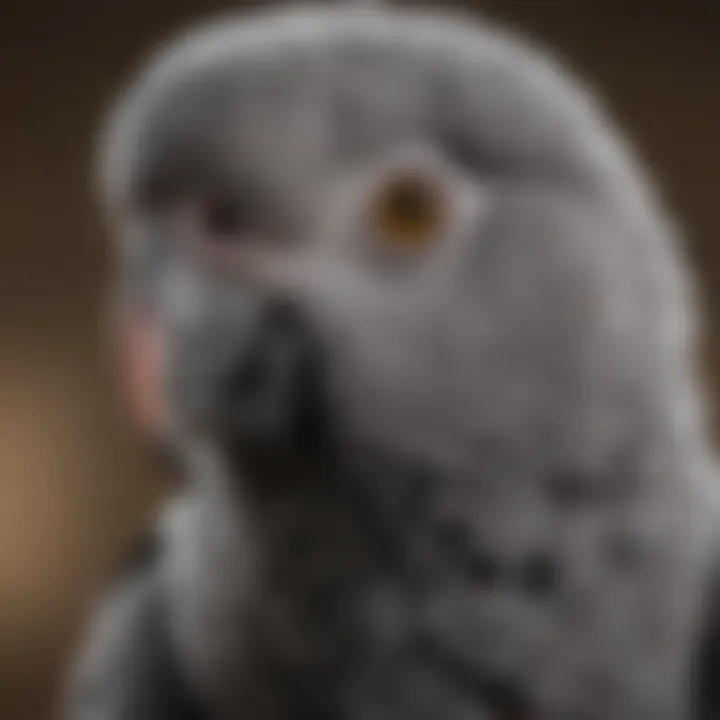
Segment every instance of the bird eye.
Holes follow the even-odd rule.
[[[217,194],[203,197],[192,197],[178,202],[172,210],[171,219],[177,233],[195,247],[202,248],[203,252],[210,250],[213,254],[218,251],[231,251],[239,242],[256,235],[255,228],[249,225],[241,207],[233,195]]]
[[[243,221],[241,209],[236,199],[230,196],[218,195],[207,200],[204,205],[202,222],[206,233],[213,238],[230,238],[236,235],[242,228]]]
[[[405,173],[386,181],[376,192],[371,202],[370,217],[375,235],[384,243],[401,248],[418,249],[437,239],[446,218],[447,210],[443,193],[433,179],[418,173]]]

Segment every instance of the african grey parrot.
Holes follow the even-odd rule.
[[[262,11],[203,24],[163,48],[114,106],[102,135],[102,196],[118,241],[120,326],[151,329],[158,393],[153,427],[182,461],[184,484],[162,513],[148,548],[103,598],[73,671],[64,709],[66,720],[602,720],[704,720],[720,717],[716,572],[720,530],[715,467],[695,367],[694,299],[674,227],[636,159],[594,96],[546,51],[485,21],[420,10],[326,6]]]

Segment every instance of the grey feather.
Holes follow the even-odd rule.
[[[691,678],[705,631],[718,525],[715,459],[708,441],[701,390],[693,370],[697,312],[677,230],[643,168],[597,98],[559,61],[527,40],[508,35],[488,23],[387,8],[361,14],[346,7],[268,12],[202,27],[161,51],[111,113],[104,136],[102,170],[105,205],[129,222],[134,239],[120,232],[120,282],[164,330],[168,403],[174,412],[170,438],[189,465],[190,489],[163,527],[168,553],[159,569],[177,660],[204,707],[219,717],[479,720],[593,718],[600,720],[692,720],[699,700]],[[376,189],[408,168],[429,177],[445,198],[446,222],[432,246],[410,257],[385,250],[369,209]],[[218,262],[211,252],[214,203],[231,200],[230,262]],[[199,202],[201,230],[177,224],[180,205]],[[301,321],[257,310],[281,302]]]

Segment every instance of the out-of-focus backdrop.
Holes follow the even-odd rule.
[[[87,600],[130,539],[152,513],[164,491],[164,472],[150,461],[125,422],[113,390],[111,358],[103,321],[109,257],[91,193],[90,160],[93,135],[102,108],[141,59],[168,33],[227,5],[197,0],[8,0],[0,7],[0,717],[4,720],[50,720],[62,667],[81,626]],[[686,227],[691,254],[700,275],[706,316],[710,380],[720,376],[720,4],[716,0],[489,0],[472,5],[533,33],[555,46],[605,95],[660,178],[665,195]]]

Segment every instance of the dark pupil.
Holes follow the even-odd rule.
[[[214,235],[231,235],[236,233],[240,230],[241,220],[241,213],[239,205],[235,198],[220,196],[209,201],[206,207],[205,214],[205,223],[207,231]]]
[[[427,203],[427,194],[423,188],[416,184],[409,184],[396,188],[394,195],[391,201],[392,212],[397,218],[412,219],[423,217],[425,214]]]

